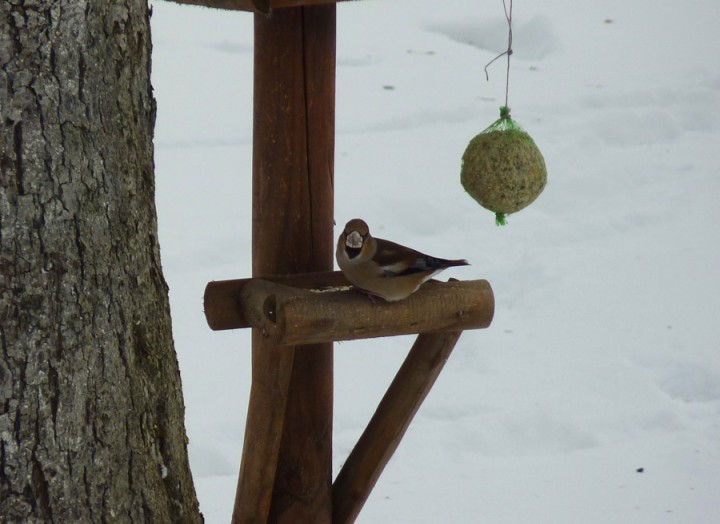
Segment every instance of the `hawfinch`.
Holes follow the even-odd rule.
[[[336,258],[339,266],[346,278],[356,287],[372,296],[378,296],[388,301],[398,301],[407,297],[417,290],[422,284],[446,268],[456,266],[468,265],[467,260],[449,260],[433,257],[387,240],[371,237],[367,223],[360,219],[353,219],[348,222],[339,237],[336,250]]]

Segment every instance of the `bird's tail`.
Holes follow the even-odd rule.
[[[464,259],[460,259],[452,260],[429,257],[428,264],[429,266],[439,268],[437,269],[442,269],[457,266],[461,266],[470,265],[468,261]]]

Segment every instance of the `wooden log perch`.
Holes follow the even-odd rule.
[[[240,294],[244,286],[253,279],[240,279],[217,281],[212,281],[207,284],[204,295],[204,310],[209,327],[213,330],[221,330],[247,328],[251,326],[245,317],[240,304]],[[263,279],[293,287],[309,290],[325,290],[334,288],[351,287],[350,283],[340,271],[329,271],[325,272],[318,272],[273,276],[263,276]]]
[[[274,345],[282,346],[400,335],[425,332],[440,332],[484,328],[490,325],[494,311],[494,297],[489,283],[485,280],[440,282],[432,281],[425,284],[415,293],[406,299],[398,302],[387,302],[381,299],[370,299],[367,295],[347,287],[336,290],[315,291],[284,285],[293,281],[289,278],[283,283],[262,279],[250,279],[243,281],[211,282],[206,289],[205,304],[208,324],[215,329],[226,329],[252,326],[256,328]],[[333,274],[329,280],[344,282],[338,275]],[[310,281],[317,279],[317,275],[310,275]],[[296,276],[296,282],[300,282],[303,276]],[[218,308],[218,302],[223,304],[225,308]]]

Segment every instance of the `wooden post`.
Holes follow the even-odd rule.
[[[335,4],[273,10],[272,16],[255,15],[253,181],[253,277],[330,270],[333,264],[333,188],[335,77]],[[252,382],[241,469],[233,514],[233,523],[329,523],[331,519],[332,399],[332,343],[278,349],[254,332]]]

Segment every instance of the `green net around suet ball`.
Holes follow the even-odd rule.
[[[511,118],[507,107],[501,107],[500,118],[471,140],[462,156],[461,179],[463,187],[479,204],[495,213],[497,225],[504,225],[506,215],[516,212],[526,207],[538,197],[546,185],[547,175],[544,159],[532,138]]]

